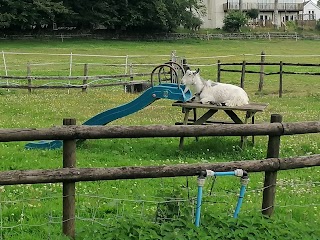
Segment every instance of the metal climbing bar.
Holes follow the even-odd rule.
[[[197,201],[195,217],[195,226],[198,227],[200,226],[201,204],[202,206],[203,185],[204,187],[206,177],[227,176],[233,176],[240,177],[240,180],[241,184],[240,191],[237,203],[233,216],[235,218],[237,218],[240,211],[243,200],[249,180],[248,173],[245,171],[241,169],[237,169],[233,171],[219,172],[215,172],[211,170],[201,171],[199,175],[197,180],[198,184]]]

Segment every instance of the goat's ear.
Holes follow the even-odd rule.
[[[196,71],[196,73],[197,75],[200,71],[199,67]]]

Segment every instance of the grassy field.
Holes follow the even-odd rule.
[[[238,222],[231,219],[239,188],[239,182],[235,179],[217,179],[213,189],[213,194],[209,197],[212,181],[206,183],[202,226],[199,230],[192,227],[192,205],[189,200],[196,196],[196,178],[153,179],[77,183],[77,239],[125,239],[121,234],[129,239],[159,239],[159,235],[178,240],[176,234],[183,239],[197,239],[206,236],[219,236],[223,239],[320,239],[318,227],[320,220],[319,208],[320,192],[319,167],[311,168],[279,172],[275,213],[271,220],[260,219],[263,181],[263,173],[251,174],[247,193]],[[25,76],[27,63],[38,64],[32,66],[32,74],[37,75],[68,76],[70,72],[70,55],[53,55],[74,53],[72,76],[83,75],[83,63],[90,63],[89,75],[123,73],[124,67],[109,67],[92,63],[123,63],[126,55],[133,63],[145,63],[160,64],[168,60],[173,49],[181,57],[185,57],[193,68],[200,67],[203,77],[214,80],[216,76],[216,63],[219,58],[223,62],[259,61],[261,51],[266,52],[266,62],[320,63],[320,56],[315,51],[318,42],[308,41],[206,41],[148,42],[96,41],[65,40],[64,42],[54,41],[1,41],[0,45],[5,54],[8,75]],[[255,146],[239,149],[239,137],[218,137],[214,138],[201,138],[198,143],[193,138],[186,139],[184,150],[178,150],[179,138],[151,139],[122,139],[88,140],[77,148],[77,167],[88,167],[149,166],[188,163],[224,162],[238,160],[262,159],[266,157],[267,137],[257,137]],[[62,118],[73,117],[80,124],[103,110],[112,108],[135,99],[139,95],[124,93],[122,86],[97,89],[89,88],[87,94],[78,90],[37,90],[29,94],[27,90],[0,90],[1,115],[0,128],[45,128],[62,124]],[[1,214],[0,239],[61,239],[61,184],[2,186],[0,190]],[[270,103],[267,110],[256,115],[256,122],[269,122],[271,113],[281,113],[285,122],[320,121],[320,77],[303,75],[284,75],[284,94],[282,98],[277,96],[279,75],[266,76],[263,93],[257,93],[259,76],[255,74],[246,74],[245,87],[252,102]],[[24,150],[25,142],[0,143],[1,170],[52,169],[62,167],[62,150]],[[160,100],[137,113],[110,123],[114,125],[125,125],[172,124],[183,119],[181,109],[173,107],[170,100]],[[320,154],[320,134],[282,136],[280,157]],[[160,212],[170,218],[189,219],[185,222],[173,223],[160,231],[147,224],[149,220],[153,221]],[[223,73],[222,82],[239,84],[240,73]],[[299,68],[287,67],[286,71],[317,72],[316,68]],[[154,66],[148,66],[134,71],[151,71]],[[265,72],[278,71],[278,67],[266,67]],[[169,199],[180,199],[179,204],[170,204]],[[6,74],[2,63],[1,76]],[[181,208],[179,217],[174,213]],[[189,229],[194,232],[187,238]],[[12,53],[39,53],[35,54],[16,54]],[[122,56],[117,58],[105,56]],[[83,54],[92,56],[76,56]]]

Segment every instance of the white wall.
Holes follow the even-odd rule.
[[[216,28],[222,28],[223,26],[223,21],[225,14],[223,10],[223,3],[227,0],[203,0],[203,2],[205,5],[207,9],[207,15],[203,17],[202,18],[202,19],[204,22],[201,28],[211,28],[209,29]]]
[[[310,1],[306,3],[304,7],[304,11],[303,14],[313,14],[314,12],[316,20],[320,19],[320,8],[312,1]],[[307,16],[304,16],[304,20],[312,20],[310,19],[306,19]]]

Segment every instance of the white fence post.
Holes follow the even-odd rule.
[[[128,72],[128,60],[129,56],[127,55],[126,54],[125,61],[125,74],[129,73]]]
[[[72,71],[73,57],[72,53],[71,51],[70,56],[69,71],[69,76],[70,78],[72,75]],[[68,81],[69,85],[71,84],[70,79],[69,77],[69,81],[69,83]],[[68,95],[70,91],[68,87]]]
[[[3,50],[2,49],[2,54],[4,66],[5,72],[5,76],[8,76],[7,65],[6,66],[5,54]],[[7,79],[7,85],[9,85],[9,79]],[[9,91],[9,87],[7,90]]]

